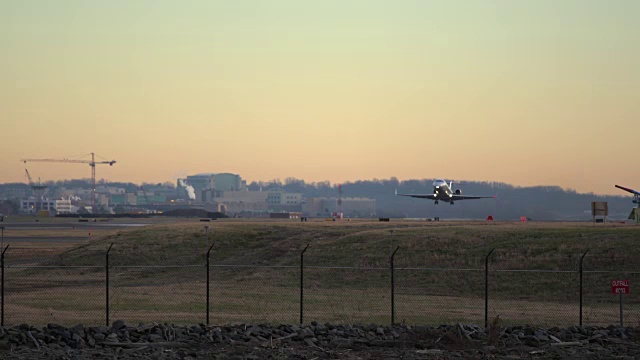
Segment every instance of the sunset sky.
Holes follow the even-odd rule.
[[[521,186],[556,185],[580,191],[624,195],[614,183],[640,189],[639,143],[640,111],[640,1],[541,0],[519,1],[338,0],[126,1],[0,0],[0,182],[25,182],[23,158],[61,158],[93,152],[118,164],[96,168],[98,177],[113,181],[162,182],[198,172],[233,172],[250,181],[291,177],[338,182],[377,178],[435,178],[499,181]],[[44,181],[90,176],[89,165],[27,163],[30,172]]]

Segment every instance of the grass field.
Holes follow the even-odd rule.
[[[543,325],[572,325],[578,323],[578,261],[586,249],[584,283],[584,324],[607,324],[618,322],[618,297],[610,294],[609,281],[615,279],[631,279],[632,293],[624,298],[627,323],[640,323],[640,300],[633,287],[640,282],[640,250],[636,244],[640,239],[640,227],[618,224],[595,226],[589,223],[514,223],[391,221],[310,222],[275,221],[219,220],[209,223],[209,243],[215,243],[211,257],[211,320],[218,323],[251,322],[293,323],[299,320],[300,251],[309,244],[305,257],[305,321],[386,323],[390,321],[391,301],[389,259],[392,249],[400,246],[395,258],[396,318],[398,322],[433,324],[458,321],[483,324],[484,318],[484,263],[486,253],[495,248],[490,260],[489,285],[489,315],[500,316],[505,323],[529,323]],[[205,268],[206,241],[203,223],[167,223],[135,228],[104,231],[85,243],[43,250],[41,244],[12,249],[7,254],[7,277],[6,318],[9,323],[83,322],[98,323],[104,321],[105,294],[104,271],[106,249],[113,243],[110,255],[111,319],[184,323],[203,322],[205,318],[206,273]],[[37,236],[56,236],[55,231],[42,233]],[[24,230],[23,236],[34,236]]]

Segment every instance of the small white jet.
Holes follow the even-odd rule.
[[[630,193],[634,195],[632,202],[640,205],[640,192],[637,191],[632,189],[617,185],[615,185],[615,187],[621,189]]]
[[[396,195],[401,196],[406,196],[410,197],[434,200],[436,205],[441,201],[447,202],[452,205],[454,204],[454,201],[463,200],[477,199],[488,198],[495,198],[498,196],[480,196],[462,195],[462,190],[458,189],[452,191],[452,187],[453,181],[447,184],[445,180],[441,179],[436,179],[433,183],[434,190],[432,194],[398,194],[397,189],[395,192]]]

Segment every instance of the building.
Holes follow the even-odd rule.
[[[72,205],[71,200],[66,199],[56,200],[48,200],[46,199],[42,201],[34,198],[29,199],[21,200],[20,204],[20,212],[28,214],[35,214],[41,211],[55,212],[57,214],[68,214],[74,212],[74,208]]]
[[[151,205],[166,202],[166,198],[164,196],[154,195],[136,195],[136,204],[139,205]]]
[[[234,191],[238,192],[247,190],[246,182],[239,175],[228,173],[203,173],[189,176],[184,180],[186,184],[193,187],[195,194],[195,199],[193,200],[204,202],[211,202],[222,195],[225,192],[230,191]],[[180,179],[177,186],[182,187],[180,184]]]
[[[127,191],[123,188],[106,186],[97,186],[96,188],[96,192],[98,193],[115,195],[116,194],[123,194]]]
[[[95,203],[98,206],[108,207],[109,205],[109,196],[108,196],[104,194],[96,194]]]
[[[215,198],[215,203],[227,214],[235,214],[241,212],[265,212],[268,210],[267,197],[268,196],[267,192],[251,191],[226,191],[221,194],[222,196]]]
[[[194,188],[195,198],[194,200],[202,202],[207,190],[213,190],[215,184],[213,174],[196,174],[198,175],[187,176],[186,183]]]
[[[219,193],[230,191],[247,191],[246,181],[242,179],[239,175],[228,173],[221,173],[219,174],[213,174],[214,184],[214,190]]]
[[[288,193],[280,191],[268,191],[267,194],[267,203],[274,206],[283,205],[300,205],[302,202],[302,193]]]
[[[127,193],[123,194],[111,195],[110,200],[110,204],[116,206],[120,205],[121,206],[127,205],[128,206],[134,206],[138,204],[137,202],[137,198],[136,194],[130,193]]]
[[[216,198],[216,202],[220,202],[224,203],[229,202],[258,202],[267,204],[267,201],[269,193],[260,191],[226,191],[222,192],[221,196]]]
[[[73,209],[71,202],[71,200],[67,200],[63,199],[61,200],[56,200],[55,203],[55,209],[57,214],[68,214],[72,213]]]
[[[268,206],[266,202],[246,202],[239,201],[235,202],[230,202],[218,203],[218,208],[222,210],[221,212],[225,213],[227,215],[233,214],[237,214],[242,212],[267,213],[268,211]]]
[[[21,200],[20,213],[34,214],[40,210],[49,211],[55,211],[56,207],[56,200],[41,200],[33,198]]]

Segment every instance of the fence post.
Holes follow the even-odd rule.
[[[579,326],[582,327],[583,321],[583,260],[589,250],[588,248],[583,254],[580,259],[579,266]]]
[[[206,324],[209,325],[210,323],[210,253],[214,245],[213,243],[209,248],[207,252],[206,263],[206,269],[207,273],[206,278]]]
[[[399,248],[399,245],[394,251],[391,256],[390,258],[391,276],[391,325],[395,324],[395,282],[394,263],[394,259],[395,255]]]
[[[7,245],[2,252],[1,257],[0,255],[1,279],[1,289],[0,293],[1,299],[1,308],[0,313],[1,311],[0,322],[0,326],[4,326],[5,320],[4,322],[5,316],[5,305],[4,307],[5,301],[5,263],[4,261],[6,252],[9,247],[9,245]]]
[[[619,294],[619,302],[620,320],[620,327],[622,327],[624,326],[623,317],[623,294],[621,291]]]
[[[109,287],[110,283],[109,278],[109,254],[111,249],[113,245],[113,243],[111,243],[106,253],[106,260],[105,264],[106,278],[105,284],[106,288],[106,312],[105,316],[106,320],[105,322],[107,327],[109,326],[109,317],[110,313],[109,306]]]
[[[489,258],[495,249],[494,247],[486,256],[485,259],[485,329],[488,328],[488,272]]]
[[[304,295],[304,291],[303,293],[304,285],[304,254],[308,247],[309,247],[309,243],[302,251],[300,255],[300,323],[302,326],[303,322],[303,309],[304,301],[303,303]]]

